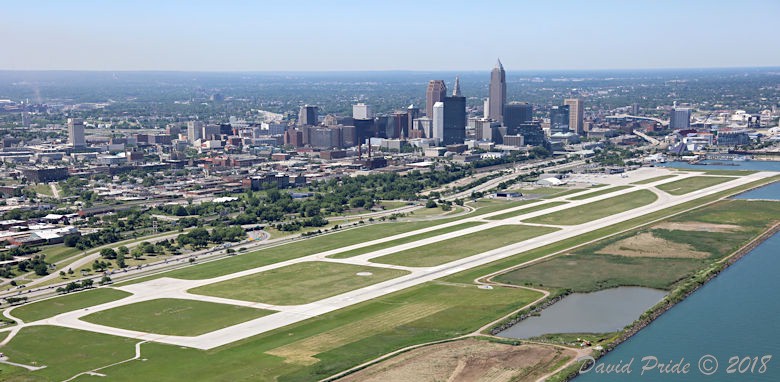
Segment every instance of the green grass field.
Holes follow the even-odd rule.
[[[304,262],[268,271],[191,289],[190,293],[278,305],[294,305],[305,304],[408,274],[406,271],[383,268],[324,262]],[[357,272],[371,272],[372,276],[356,276]]]
[[[81,320],[97,324],[132,330],[168,335],[189,336],[196,336],[257,318],[273,313],[272,311],[259,309],[200,301],[162,298],[118,307],[84,316]]]
[[[527,222],[541,224],[566,225],[576,225],[585,223],[650,204],[656,200],[657,196],[650,191],[644,190],[640,190],[618,196],[590,203],[564,210],[528,219]]]
[[[558,257],[495,277],[496,281],[510,284],[543,287],[547,289],[571,289],[577,292],[587,292],[625,285],[632,286],[641,286],[662,289],[669,289],[673,284],[689,275],[703,265],[701,261],[690,259],[672,259],[628,257],[608,255],[585,255],[573,254]]]
[[[489,220],[501,220],[529,213],[546,209],[565,204],[568,202],[562,201],[554,201],[535,206],[521,209],[516,211],[506,213],[492,216],[485,219]]]
[[[622,190],[627,189],[633,186],[623,185],[622,186],[618,186],[606,188],[602,188],[597,191],[583,194],[579,194],[568,198],[570,200],[582,200],[602,195]]]
[[[651,183],[667,179],[676,177],[678,175],[662,175],[664,176],[660,176],[647,179],[631,183],[631,184],[636,185],[642,185]]]
[[[202,351],[155,343],[142,344],[142,356],[146,361],[121,364],[100,371],[113,381],[129,381],[150,380],[163,382],[187,380],[200,381],[309,381],[318,380],[357,364],[412,344],[449,338],[471,332],[486,323],[525,305],[541,296],[537,292],[511,288],[479,289],[474,286],[456,286],[428,283],[311,319],[209,351]],[[49,362],[46,371],[52,380],[63,380],[80,371],[130,357],[123,354],[110,361],[106,356],[80,368],[67,366],[65,362]],[[58,342],[89,349],[94,337],[90,335],[61,339],[62,334],[54,332],[49,336]],[[122,343],[131,341],[109,336],[116,342],[111,349],[122,349]],[[3,350],[12,355],[17,345],[15,339]],[[45,350],[50,353],[66,352],[66,346]],[[88,360],[89,354],[80,355]]]
[[[372,224],[358,228],[320,236],[250,252],[214,262],[205,263],[137,280],[133,282],[144,281],[161,277],[169,277],[185,279],[204,279],[216,277],[296,258],[389,236],[454,221],[461,218],[452,218],[427,221]]]
[[[520,285],[532,285],[553,288],[570,288],[576,291],[590,291],[623,285],[668,289],[678,281],[710,263],[732,253],[747,243],[777,221],[780,214],[780,202],[767,201],[724,200],[702,208],[679,215],[666,221],[683,223],[698,222],[716,224],[729,224],[739,226],[738,230],[727,232],[690,231],[648,228],[634,230],[605,239],[576,250],[574,254],[562,256],[499,276],[495,280]],[[640,257],[629,257],[600,254],[603,248],[621,240],[634,236],[638,232],[651,232],[656,237],[678,243],[690,245],[694,250],[711,254],[706,259],[683,259]]]
[[[402,238],[394,240],[339,253],[327,256],[330,258],[334,258],[338,259],[347,258],[362,254],[412,242],[419,240],[444,234],[483,224],[482,222],[467,222],[464,223],[434,230],[427,232]]]
[[[115,289],[105,288],[99,288],[80,292],[76,292],[46,300],[35,302],[20,306],[14,309],[11,314],[16,317],[26,322],[31,322],[51,317],[63,313],[88,307],[93,306],[120,299],[132,295],[129,293]]]
[[[519,206],[533,202],[533,200],[517,200],[495,199],[484,198],[475,202],[467,204],[477,209],[467,216],[477,216],[499,211]]]
[[[702,176],[696,176],[662,184],[657,186],[658,189],[666,192],[672,195],[681,195],[716,185],[728,181],[734,180],[734,178],[724,177]]]
[[[429,244],[373,259],[372,262],[405,266],[422,267],[435,266],[519,242],[558,230],[556,228],[516,225],[505,225],[460,236],[456,238]]]
[[[32,326],[21,330],[8,346],[3,346],[2,350],[13,362],[30,365],[45,366],[46,368],[33,372],[5,365],[0,366],[0,381],[62,381],[82,372],[131,358],[135,355],[134,346],[137,340],[78,330],[51,326]]]

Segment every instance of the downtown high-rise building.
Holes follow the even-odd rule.
[[[304,126],[309,125],[313,126],[318,124],[318,116],[317,118],[318,107],[316,106],[305,105],[300,107],[298,122],[298,126]]]
[[[443,145],[461,144],[465,141],[466,121],[466,98],[462,96],[459,84],[459,78],[456,78],[452,96],[444,98],[443,136],[441,142]]]
[[[491,72],[491,78],[489,86],[489,98],[488,105],[489,109],[486,114],[486,117],[503,123],[503,112],[506,101],[506,88],[505,71],[499,59]]]
[[[533,109],[532,105],[526,102],[510,102],[504,106],[504,114],[503,125],[509,128],[514,128],[522,124],[532,122],[533,118]]]
[[[671,112],[670,123],[670,129],[690,129],[690,122],[691,112],[689,108],[673,108]]]
[[[187,141],[192,143],[199,139],[202,139],[203,135],[203,122],[199,121],[189,121],[187,124]]]
[[[430,80],[426,92],[426,115],[432,118],[434,105],[438,102],[443,102],[447,91],[445,83],[443,80]]]
[[[444,102],[436,102],[433,107],[432,114],[432,118],[431,138],[436,139],[439,143],[443,142],[444,138],[444,109],[445,107]]]
[[[373,110],[370,105],[367,105],[363,103],[359,103],[353,106],[353,118],[358,119],[370,119],[374,118]]]
[[[68,142],[71,147],[86,147],[85,132],[85,127],[82,119],[78,118],[68,118],[67,122],[68,130]]]
[[[550,134],[559,133],[566,133],[570,131],[570,107],[567,105],[560,106],[553,106],[550,111],[549,115],[550,121]]]
[[[571,99],[565,99],[563,104],[569,106],[569,129],[579,135],[584,135],[583,108],[583,103],[582,99],[578,98],[573,98]]]

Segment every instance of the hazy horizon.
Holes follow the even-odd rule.
[[[220,2],[171,0],[165,1],[32,0],[5,4],[0,20],[0,34],[13,37],[4,41],[6,54],[0,55],[0,70],[236,72],[489,71],[500,57],[507,71],[567,71],[780,67],[780,50],[767,37],[775,36],[776,15],[780,13],[780,2],[769,0],[749,0],[737,2],[695,0],[682,2],[668,0],[627,2],[614,0],[547,2],[489,0],[480,2],[398,0],[393,2],[369,2],[354,0],[315,1],[304,0],[294,3],[235,1]]]

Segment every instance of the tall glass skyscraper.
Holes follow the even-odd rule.
[[[501,122],[503,122],[503,112],[506,101],[506,88],[505,71],[499,59],[491,72],[491,78],[489,88],[489,109],[486,117]]]

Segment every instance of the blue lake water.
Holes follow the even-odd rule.
[[[602,381],[780,381],[780,301],[776,294],[780,287],[780,234],[776,234],[686,299],[664,314],[615,350],[597,362],[605,366],[628,362],[633,358],[630,374],[597,374],[595,368],[577,378],[576,382]],[[656,357],[659,363],[690,363],[688,374],[659,374],[656,368],[640,376],[644,363],[641,358],[650,356]],[[719,364],[713,375],[705,375],[699,369],[699,359],[711,354]],[[702,369],[710,372],[715,363],[706,359],[702,361]],[[733,366],[734,373],[728,373],[729,366]],[[733,357],[738,357],[736,362],[729,359]]]
[[[614,332],[620,330],[638,318],[644,312],[662,300],[667,295],[666,291],[640,287],[618,287],[590,293],[575,293],[565,297],[560,301],[543,310],[539,316],[530,317],[496,335],[503,337],[525,339],[551,333],[599,333]]]
[[[707,165],[694,165],[687,162],[669,162],[656,165],[660,167],[671,167],[680,169],[703,170],[741,170],[764,171],[780,171],[780,162],[776,161],[745,161],[739,162],[708,160],[700,162]]]

